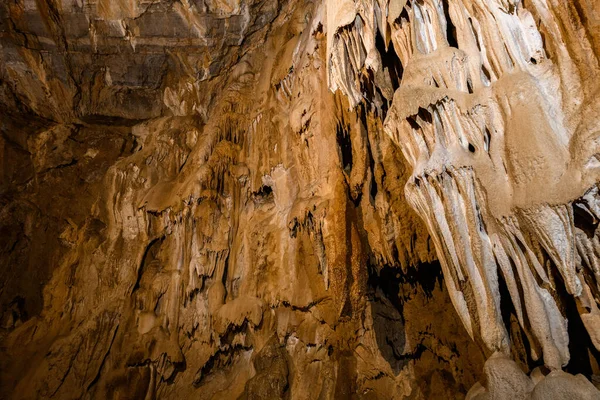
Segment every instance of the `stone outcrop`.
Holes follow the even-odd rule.
[[[248,399],[599,398],[600,348],[600,197],[598,185],[600,118],[600,7],[594,0],[305,0],[17,0],[0,3],[0,177],[0,393],[7,398]]]

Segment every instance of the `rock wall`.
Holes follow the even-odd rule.
[[[595,380],[600,374],[600,255],[598,178],[600,119],[600,7],[592,0],[565,2],[554,0],[333,0],[311,1],[245,0],[19,0],[0,3],[0,150],[2,154],[0,193],[0,344],[0,398],[206,399],[561,398],[599,398]]]

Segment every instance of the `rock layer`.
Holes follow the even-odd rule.
[[[324,398],[463,398],[474,398],[594,396],[600,345],[599,205],[598,176],[600,10],[594,1],[419,0],[413,1],[362,0],[290,1],[263,0],[143,1],[19,0],[0,5],[0,86],[2,170],[0,228],[3,237],[0,306],[2,353],[0,391],[10,398]]]

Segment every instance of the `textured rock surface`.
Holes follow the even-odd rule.
[[[395,399],[446,398],[598,398],[600,331],[600,196],[597,185],[600,162],[600,6],[593,0],[414,0],[355,0],[288,1],[268,0],[13,0],[0,3],[0,151],[2,155],[0,191],[0,395],[9,398]]]

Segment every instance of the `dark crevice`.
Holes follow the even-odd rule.
[[[298,135],[302,135],[308,131],[312,118],[313,117],[309,117],[303,124],[301,127],[299,133],[298,131]]]
[[[303,219],[299,220],[297,217],[288,223],[288,227],[290,234],[290,238],[296,238],[299,232],[305,231],[306,232],[318,232],[318,220],[314,217],[312,212],[309,209],[305,214]]]
[[[311,311],[311,309],[323,302],[326,298],[322,298],[313,301],[304,306],[300,306],[294,305],[287,301],[283,301],[282,300],[281,305],[286,308],[290,308],[291,310],[296,311],[307,313]],[[271,307],[274,308],[276,307]]]
[[[262,185],[258,191],[254,192],[251,194],[252,200],[256,203],[261,204],[266,203],[270,203],[274,201],[274,196],[272,187],[269,185]]]
[[[410,1],[409,3],[408,1],[407,6],[405,6],[400,14],[394,22],[397,25],[401,27],[404,23],[406,23],[410,22],[410,18],[408,13],[408,9],[410,6]]]
[[[483,64],[481,68],[484,75],[487,79],[490,83],[491,81],[491,75],[487,68],[486,68]]]
[[[187,364],[185,358],[180,362],[172,362],[173,367],[173,371],[170,377],[164,381],[169,385],[171,385],[175,384],[175,382],[179,374],[184,372],[187,368]]]
[[[222,370],[234,364],[236,356],[253,348],[249,346],[236,345],[234,346],[225,348],[224,350],[219,349],[204,365],[197,373],[192,385],[197,388],[201,386],[207,379],[213,370],[218,371]]]
[[[136,291],[139,287],[143,273],[144,273],[146,265],[151,261],[155,259],[160,245],[164,239],[164,237],[160,237],[151,241],[146,248],[140,266],[138,270],[138,274],[136,282],[133,288],[132,293]]]
[[[384,294],[387,299],[393,304],[395,308],[401,311],[405,302],[411,298],[411,294],[405,293],[400,286],[405,285],[411,288],[411,290],[422,290],[426,298],[431,299],[436,285],[441,289],[443,277],[441,267],[439,261],[434,261],[430,263],[422,263],[415,267],[410,267],[403,271],[400,267],[387,265],[384,266],[377,271],[377,267],[372,263],[369,264],[369,286],[373,288],[379,288]]]
[[[593,344],[587,330],[582,321],[580,313],[583,311],[579,310],[575,299],[569,295],[562,295],[561,299],[564,306],[564,313],[568,318],[569,353],[570,357],[569,363],[564,368],[565,371],[573,375],[582,374],[590,380],[594,372],[592,365],[592,359],[595,365],[600,363],[600,354]],[[557,274],[557,268],[552,268],[557,293],[567,294],[567,291],[562,280]]]
[[[317,36],[319,34],[323,33],[323,26],[321,22],[319,22],[317,26],[313,32],[312,33],[313,36]]]
[[[265,185],[263,185],[257,194],[261,196],[268,196],[272,195],[273,192],[271,186]]]
[[[67,168],[75,165],[79,162],[78,161],[77,159],[72,159],[71,161],[46,169],[40,172],[40,174],[44,174],[54,170],[57,170]]]
[[[520,361],[528,367],[529,371],[544,364],[539,360],[534,360],[531,356],[531,345],[525,332],[518,322],[516,309],[513,303],[512,298],[502,271],[498,269],[498,279],[500,299],[500,306],[501,316],[511,342],[511,350],[515,359]]]
[[[398,267],[386,265],[380,268],[371,261],[368,265],[369,276],[368,284],[371,289],[370,298],[374,316],[374,330],[381,353],[396,375],[412,360],[419,360],[427,347],[421,343],[411,346],[411,350],[407,352],[403,310],[405,302],[410,301],[418,291],[422,291],[427,299],[432,299],[436,284],[441,288],[442,282],[442,274],[439,262],[425,263],[415,267],[410,267],[405,271]]]
[[[246,351],[252,350],[253,346],[248,346],[238,343],[232,345],[238,335],[247,332],[249,324],[247,319],[244,319],[241,325],[232,325],[220,338],[221,345],[220,347],[197,372],[192,385],[197,388],[201,386],[208,379],[210,374],[214,371],[221,371],[233,365],[236,361],[238,355]]]
[[[498,270],[498,278],[500,298],[500,309],[503,322],[506,327],[510,327],[511,323],[511,314],[516,314],[516,311],[513,305],[511,300],[511,296],[501,270]]]
[[[352,147],[350,135],[350,126],[344,126],[343,122],[339,122],[337,126],[336,131],[336,138],[338,147],[338,151],[340,159],[342,166],[345,171],[349,173],[352,169],[353,160],[352,157]]]
[[[473,90],[472,80],[469,77],[467,80],[467,86],[468,92],[469,94],[473,94],[474,91]]]
[[[424,121],[428,124],[432,124],[433,122],[433,118],[431,112],[425,108],[419,107],[417,116],[418,115],[420,118],[420,119]]]
[[[382,90],[378,85],[374,84],[374,77],[372,69],[368,69],[361,75],[360,82],[361,92],[362,92],[369,108],[374,114],[374,116],[379,118],[384,121],[387,114],[389,106],[389,101],[383,94]]]
[[[390,42],[388,49],[386,51],[384,40],[378,29],[376,37],[376,47],[380,55],[384,69],[388,71],[392,85],[393,90],[396,91],[399,87],[402,80],[404,69],[400,59],[398,57],[394,47],[393,42]]]
[[[408,120],[407,121],[413,130],[418,131],[420,130],[420,126],[416,121],[414,117],[410,117],[406,119]]]
[[[360,205],[362,198],[362,191],[360,191],[361,186],[358,186],[358,190],[359,189],[354,195],[351,190],[348,194],[348,195],[350,198],[355,207],[358,208]]]
[[[449,47],[459,48],[457,37],[457,31],[455,26],[453,23],[449,13],[449,1],[448,0],[444,1],[443,0],[444,12],[446,20],[446,35]]]
[[[597,229],[599,221],[593,216],[584,202],[579,201],[575,201],[572,206],[574,218],[574,223],[575,227],[581,230],[585,233],[588,238],[593,238]]]
[[[378,273],[375,265],[370,265],[369,286],[373,288],[379,288],[388,300],[393,304],[395,308],[402,311],[403,301],[400,297],[400,285],[402,284],[401,273],[401,269],[388,266],[383,267]]]

